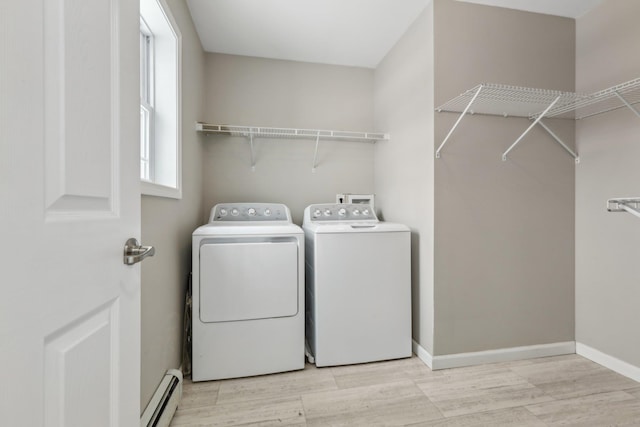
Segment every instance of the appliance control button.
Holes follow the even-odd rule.
[[[345,208],[341,208],[340,210],[339,208],[338,214],[341,216],[345,216],[347,212]]]
[[[330,216],[331,214],[331,210],[329,209],[325,209],[324,212],[324,216]]]
[[[220,216],[224,217],[224,215],[225,217],[228,213],[227,209],[223,208],[222,207],[219,211]]]
[[[266,216],[270,216],[272,212],[271,211],[269,208],[266,208],[264,211],[264,215]]]
[[[355,216],[359,216],[360,215],[360,211],[357,209],[356,209],[351,213]]]
[[[248,211],[248,215],[251,216],[255,216],[256,214],[256,210],[253,208],[249,208]]]
[[[239,210],[237,208],[233,208],[231,211],[231,215],[234,216],[238,216],[239,214]]]
[[[313,213],[313,216],[316,217],[316,218],[321,216],[322,214],[321,210],[319,209],[315,209]]]
[[[364,209],[362,213],[364,214],[362,215],[368,216],[370,214],[369,209]]]

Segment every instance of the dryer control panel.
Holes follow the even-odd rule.
[[[280,221],[291,222],[291,215],[289,210],[284,204],[264,203],[222,203],[214,206],[211,211],[210,222],[218,222],[222,221],[229,222],[244,222],[267,221]]]
[[[314,222],[325,221],[348,222],[378,222],[378,219],[374,211],[369,204],[354,203],[356,204],[320,204],[310,205],[305,211],[306,216],[304,220]]]

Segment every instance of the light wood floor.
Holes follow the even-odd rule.
[[[171,426],[444,426],[640,426],[640,384],[576,355],[561,356],[437,371],[432,371],[417,358],[332,368],[317,368],[311,364],[301,371],[240,379],[194,383],[185,380],[183,398]]]

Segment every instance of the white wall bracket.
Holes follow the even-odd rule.
[[[440,158],[440,152],[450,137],[470,108],[480,93],[484,85],[479,85],[475,93],[454,124],[446,136],[443,141],[437,149],[435,154],[436,158]]]
[[[534,121],[520,136],[502,155],[502,160],[506,162],[508,153],[526,136],[533,127],[540,122],[540,121],[555,104],[560,100],[561,96],[557,96],[553,101]]]
[[[568,147],[542,120],[541,119],[538,123],[548,134],[570,154],[574,157],[575,162],[577,165],[580,161],[578,154]]]
[[[253,130],[251,130],[249,134],[249,139],[251,155],[251,168],[252,172],[255,172],[255,158],[254,143],[254,139]]]
[[[613,92],[616,97],[637,116],[640,117],[640,112],[633,106],[632,106],[617,90]]]
[[[316,172],[317,162],[317,158],[319,145],[320,137],[320,133],[318,132],[316,139],[315,146],[313,163],[312,170],[313,174],[314,173]]]
[[[640,218],[640,198],[616,198],[607,200],[607,210],[610,212],[626,212]]]

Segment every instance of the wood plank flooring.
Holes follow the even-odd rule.
[[[568,355],[437,371],[432,371],[417,358],[331,368],[317,368],[311,364],[301,371],[239,379],[193,383],[185,379],[183,397],[171,426],[446,426],[450,427],[497,426],[586,426],[590,427],[613,426],[640,426],[640,384],[577,355]]]

